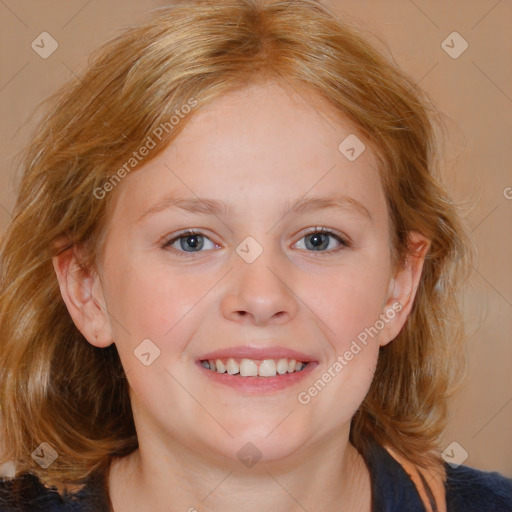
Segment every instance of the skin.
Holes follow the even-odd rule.
[[[378,176],[375,156],[368,147],[353,163],[337,150],[341,140],[359,130],[313,93],[276,83],[260,83],[228,94],[196,112],[176,139],[159,156],[125,178],[116,190],[96,273],[79,269],[80,249],[76,248],[53,258],[64,301],[76,325],[91,344],[101,348],[115,342],[130,385],[131,400],[140,448],[135,453],[114,462],[108,479],[114,511],[225,510],[289,512],[307,510],[371,510],[370,474],[358,453],[348,440],[350,421],[369,389],[380,348],[397,336],[410,311],[429,241],[412,232],[411,252],[405,264],[396,269],[391,260],[386,202]],[[280,345],[311,354],[320,364],[304,382],[269,395],[249,395],[209,381],[195,365],[197,357],[213,350],[248,343],[260,346]],[[297,396],[325,373],[357,336],[399,302],[402,308],[308,405],[299,404]],[[216,199],[226,202],[233,209],[217,216],[168,209],[138,219],[157,202],[170,195]],[[282,214],[285,203],[304,197],[329,197],[345,195],[363,204],[370,216],[353,208]],[[205,237],[201,252],[185,252],[178,239],[171,248],[162,245],[188,228],[200,229]],[[148,367],[133,356],[135,348],[147,337],[160,349],[160,356]],[[312,250],[310,234],[320,226],[351,240],[345,247],[333,237],[327,237],[321,251]],[[264,249],[254,262],[248,263],[234,250],[249,235]],[[260,451],[262,459],[250,469],[242,464],[236,453],[249,441]]]

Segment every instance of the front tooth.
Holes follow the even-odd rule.
[[[228,374],[235,374],[239,372],[239,366],[233,358],[229,358],[226,365],[226,369]]]
[[[277,363],[277,374],[278,372],[281,376],[282,375],[288,372],[288,360],[286,359],[279,359]]]
[[[288,372],[291,373],[293,373],[295,370],[296,364],[296,360],[292,359],[290,360],[289,361],[288,368]]]
[[[274,360],[270,359],[266,360],[263,360],[260,364],[258,371],[258,375],[262,377],[272,377],[276,375],[276,364]]]
[[[209,360],[209,365],[211,370],[216,371],[216,365],[214,360]]]
[[[240,370],[240,376],[246,377],[247,376],[257,376],[258,374],[258,367],[255,362],[249,359],[242,359],[239,370]]]
[[[218,359],[215,361],[216,367],[216,371],[219,373],[225,373],[226,371],[226,367],[220,359]]]

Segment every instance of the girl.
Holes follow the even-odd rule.
[[[466,267],[466,238],[454,206],[436,180],[437,149],[431,106],[410,80],[351,29],[317,2],[304,0],[257,3],[241,0],[187,2],[161,10],[156,16],[107,43],[95,55],[87,72],[57,94],[29,149],[14,218],[4,238],[1,255],[0,336],[0,394],[3,461],[14,461],[16,477],[2,481],[0,510],[221,511],[229,510],[416,511],[509,510],[512,482],[497,474],[446,465],[437,444],[446,422],[448,398],[459,376],[462,337],[456,286]]]

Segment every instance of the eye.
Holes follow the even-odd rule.
[[[163,243],[162,248],[164,249],[171,248],[175,254],[181,257],[191,257],[193,253],[204,252],[202,249],[212,249],[219,248],[219,245],[213,242],[199,230],[190,229],[175,236]],[[326,228],[316,227],[301,238],[297,244],[305,239],[305,250],[329,254],[350,246],[350,242],[342,236]],[[298,248],[303,250],[303,247]]]
[[[162,248],[172,248],[178,256],[188,257],[188,254],[200,252],[205,252],[201,250],[206,247],[208,249],[206,241],[211,245],[210,248],[220,247],[199,231],[195,230],[188,230],[166,241],[162,246]]]
[[[342,236],[325,228],[317,227],[302,237],[297,244],[304,239],[306,249],[309,252],[313,251],[325,253],[331,253],[336,251],[336,247],[349,247],[350,243]],[[332,239],[335,242],[331,243]]]

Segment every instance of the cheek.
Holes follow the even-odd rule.
[[[308,417],[310,422],[316,426],[314,435],[320,439],[328,432],[334,433],[338,430],[340,425],[348,425],[367,394],[373,379],[378,357],[378,345],[374,343],[369,343],[364,347],[361,343],[357,349],[353,344],[351,351],[348,343],[342,348],[348,350],[338,350],[336,355],[327,363],[314,381],[308,383],[299,393],[297,398],[303,413]]]
[[[308,304],[322,321],[326,338],[330,344],[328,357],[317,379],[304,387],[298,397],[299,402],[316,417],[329,418],[333,420],[332,425],[342,424],[350,420],[366,396],[373,379],[379,353],[378,339],[380,322],[379,317],[383,311],[388,283],[387,267],[376,260],[373,264],[363,265],[356,271],[346,268],[341,268],[335,273],[316,281],[325,292],[311,295]],[[307,279],[301,283],[305,290],[311,282]]]
[[[123,268],[119,267],[111,274],[108,287],[110,300],[108,307],[112,317],[124,327],[123,338],[128,331],[131,337],[138,338],[153,338],[157,340],[163,339],[168,332],[186,316],[204,293],[207,286],[202,280],[191,277],[185,277],[175,270],[154,265],[137,265],[131,264]],[[119,326],[114,326],[119,332]]]
[[[110,302],[108,308],[117,349],[131,386],[141,400],[149,403],[157,397],[162,400],[163,382],[172,387],[174,382],[165,369],[172,367],[179,359],[193,333],[198,323],[190,324],[189,319],[194,318],[194,307],[207,290],[206,285],[201,280],[183,276],[175,271],[155,265],[131,265],[119,266],[111,272],[108,284]],[[136,356],[146,352],[150,353],[151,360],[158,353],[158,357],[148,366],[144,366]],[[147,347],[142,351],[139,347]],[[153,343],[148,344],[147,339]]]
[[[318,289],[322,291],[310,296],[310,306],[327,327],[326,333],[337,350],[342,351],[346,350],[351,341],[355,339],[362,333],[374,326],[383,310],[387,293],[388,279],[388,274],[377,266],[364,268],[356,272],[349,269],[343,269],[324,278]],[[304,284],[306,289],[308,279],[306,278]]]

